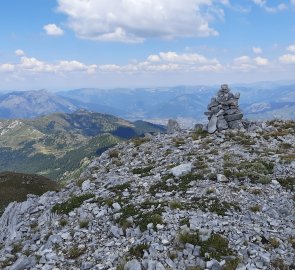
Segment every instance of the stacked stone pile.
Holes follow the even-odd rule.
[[[239,107],[239,101],[240,95],[239,93],[233,94],[227,84],[223,84],[218,92],[216,96],[212,98],[210,103],[208,106],[208,112],[205,112],[205,115],[208,116],[209,121],[208,128],[208,133],[213,133],[218,130],[219,131],[229,129],[239,129],[243,128],[242,122],[243,114]]]

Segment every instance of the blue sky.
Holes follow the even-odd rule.
[[[40,89],[59,90],[84,87],[110,88],[115,87],[161,86],[248,82],[270,80],[293,80],[295,68],[295,0],[243,0],[237,1],[227,0],[76,0],[2,0],[0,6],[0,90],[17,90]]]

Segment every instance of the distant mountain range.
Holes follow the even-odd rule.
[[[55,112],[62,112],[66,113],[73,112],[81,108],[91,111],[110,114],[134,121],[139,119],[143,120],[156,119],[181,118],[191,118],[197,121],[203,121],[206,119],[203,114],[211,98],[217,91],[220,86],[183,86],[168,88],[113,89],[112,90],[96,89],[80,89],[51,93],[45,90],[35,91],[13,92],[0,95],[0,118],[8,119],[11,118],[31,118]],[[263,83],[232,85],[230,86],[233,92],[241,92],[240,105],[247,118],[254,119],[270,119],[274,118],[295,119],[295,83],[289,82],[261,82]]]
[[[142,121],[131,122],[109,115],[97,113],[93,113],[83,110],[72,113],[55,113],[33,119],[24,119],[0,120],[0,171],[13,171],[25,173],[35,173],[46,176],[52,179],[58,179],[66,172],[71,172],[80,167],[83,162],[88,158],[92,156],[98,155],[108,148],[124,140],[139,136],[147,132],[162,132],[166,129],[161,126]]]

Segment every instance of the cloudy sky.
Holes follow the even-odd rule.
[[[54,90],[59,90],[84,87],[128,87],[186,85],[264,81],[269,80],[295,80],[295,0],[114,0],[2,0],[0,4],[0,90],[23,90],[44,88]]]

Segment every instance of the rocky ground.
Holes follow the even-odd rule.
[[[246,131],[225,131],[209,135],[201,130],[193,131],[187,130],[168,135],[162,134],[140,138],[120,144],[104,153],[90,164],[76,183],[70,184],[59,192],[48,192],[40,197],[31,195],[24,203],[12,203],[6,209],[0,220],[0,268],[13,270],[20,269],[123,269],[128,270],[151,269],[228,269],[295,269],[295,197],[294,193],[295,177],[295,122],[272,121],[267,123],[248,123]]]

